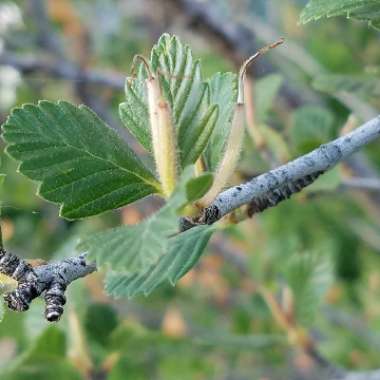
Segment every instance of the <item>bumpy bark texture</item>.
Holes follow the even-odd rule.
[[[45,316],[47,320],[51,322],[59,320],[63,312],[63,307],[66,301],[64,293],[67,287],[72,281],[85,276],[96,270],[95,264],[86,264],[85,255],[70,258],[57,262],[34,267],[25,261],[1,248],[0,251],[0,272],[14,279],[18,282],[18,286],[16,290],[5,295],[4,298],[9,308],[20,312],[28,310],[31,302],[37,297],[44,293],[44,297],[46,305],[45,310]]]

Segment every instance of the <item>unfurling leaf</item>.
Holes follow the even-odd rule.
[[[164,34],[153,48],[150,63],[153,71],[160,79],[162,92],[170,107],[177,137],[177,143],[182,167],[195,163],[205,148],[214,129],[218,115],[218,106],[211,102],[209,84],[202,79],[199,61],[194,61],[190,48],[182,44],[178,38]],[[152,145],[145,82],[147,74],[143,64],[138,66],[136,78],[126,80],[126,101],[120,105],[120,116],[125,125],[148,151],[152,151]]]

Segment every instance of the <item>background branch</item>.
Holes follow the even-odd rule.
[[[84,82],[96,85],[109,87],[118,90],[123,90],[125,80],[125,76],[117,73],[106,73],[103,71],[99,71],[90,69],[80,68],[76,65],[68,62],[57,59],[37,58],[33,56],[19,55],[8,52],[2,52],[0,55],[0,65],[8,65],[13,67],[18,70],[23,74],[42,73],[56,78],[60,78],[76,82]]]

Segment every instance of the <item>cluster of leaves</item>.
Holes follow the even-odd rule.
[[[268,367],[273,378],[296,377],[287,373],[288,349],[285,340],[278,336],[279,331],[262,299],[255,293],[231,262],[209,255],[177,288],[160,288],[147,301],[142,297],[126,302],[119,300],[115,307],[96,303],[99,297],[105,302],[112,302],[99,292],[98,276],[94,275],[87,281],[76,281],[69,289],[67,312],[76,308],[84,336],[69,328],[66,316],[59,326],[45,328],[38,299],[27,314],[9,314],[0,326],[0,344],[6,349],[0,362],[2,377],[7,380],[66,378],[81,379],[86,377],[78,360],[83,352],[68,358],[68,351],[77,347],[80,339],[85,341],[99,375],[109,380],[136,379],[218,378],[229,373],[242,378],[263,377]],[[305,192],[244,224],[229,228],[224,234],[229,241],[218,249],[218,253],[231,249],[237,256],[240,248],[247,254],[249,276],[279,295],[284,286],[290,288],[294,297],[294,315],[299,323],[316,331],[320,348],[326,357],[346,367],[378,367],[378,318],[379,296],[378,223],[370,219],[377,209],[366,210],[349,192],[334,192],[342,177],[339,168],[323,176]],[[107,288],[117,296],[148,292],[161,282],[173,282],[196,261],[213,230],[205,226],[168,239],[162,239],[176,232],[177,210],[194,201],[208,188],[212,175],[208,174],[197,183],[181,162],[182,179],[172,197],[158,213],[136,226],[124,226],[95,235],[90,240],[92,257],[111,269],[108,275]],[[121,206],[138,197],[160,192],[160,186],[150,163],[136,159],[142,172],[135,177],[132,163],[136,162],[134,152],[125,159],[125,142],[119,143],[102,131],[94,136],[95,149],[85,146],[92,136],[67,113],[57,132],[52,121],[44,126],[27,113],[27,120],[38,126],[9,137],[25,139],[25,143],[39,143],[38,131],[50,127],[60,145],[73,144],[71,158],[87,167],[80,172],[90,177],[99,169],[103,177],[95,175],[94,187],[81,185],[71,176],[73,167],[65,163],[65,155],[50,161],[50,153],[40,159],[47,165],[38,175],[32,144],[25,145],[23,155],[30,155],[33,163],[25,171],[44,180],[56,176],[57,185],[72,178],[74,191],[68,186],[60,195],[48,181],[54,202],[61,204],[63,217],[75,219],[84,211],[95,214]],[[255,121],[275,162],[284,162],[330,139],[347,118],[349,112],[323,93],[313,93],[316,105],[293,108],[277,96],[284,78],[289,86],[289,70],[286,75],[272,74],[254,80]],[[56,243],[78,235],[78,228],[83,232],[117,224],[119,213],[107,213],[72,224],[55,218],[55,207],[33,197],[30,182],[15,173],[12,162],[6,159],[6,171],[9,175],[2,196],[9,206],[4,209],[6,244],[25,256],[38,257],[54,251]],[[304,29],[302,39],[320,63],[335,61],[338,73],[312,78],[315,89],[333,95],[343,90],[373,101],[378,92],[375,75],[346,75],[356,65],[352,58],[366,44],[366,48],[360,56],[365,63],[376,50],[378,36],[363,24],[360,33],[347,22],[330,24],[327,33],[331,43],[326,46],[326,29]],[[210,104],[203,103],[202,115],[218,113],[217,120],[203,155],[210,172],[216,167],[228,130],[228,116],[233,103],[234,74],[217,74],[207,82]],[[118,24],[119,18],[111,17],[113,27],[124,25],[108,41],[103,33],[107,23],[96,23],[95,28],[98,51],[93,61],[104,66],[104,56],[121,71],[132,57],[127,55],[144,49],[147,44],[136,46],[145,36],[140,24],[137,28],[135,18]],[[125,124],[147,150],[151,152],[144,83],[145,68],[137,67],[137,77],[126,82],[126,97],[121,100],[114,94],[110,106],[116,108],[121,101],[120,114]],[[179,310],[192,338],[199,332],[206,349],[198,350],[196,339],[167,337],[162,322],[173,304]],[[270,164],[261,157],[251,140],[247,139],[239,173],[250,176],[268,169]],[[162,49],[171,53],[157,72],[171,106],[170,93],[179,83],[180,75],[166,75],[177,61],[170,58],[182,49]],[[66,83],[46,81],[45,76],[41,88],[45,97],[67,97]],[[19,104],[41,95],[25,79],[18,94]],[[95,13],[99,8],[79,0],[87,20],[96,20]],[[300,93],[311,85],[298,78],[290,83]],[[226,64],[222,56],[212,54],[213,67],[223,68]],[[268,7],[265,1],[251,2],[255,12]],[[117,197],[106,195],[106,181],[110,181]],[[283,59],[278,67],[284,71],[296,68]],[[72,255],[75,250],[75,242],[65,248],[65,255]],[[115,14],[115,2],[109,2],[107,16]],[[81,119],[91,113],[73,106]],[[288,25],[289,12],[281,12],[281,22]],[[14,360],[4,358],[15,345]],[[129,323],[126,319],[138,320],[153,330],[143,328],[140,323]],[[50,162],[57,167],[57,172],[47,171]],[[109,141],[117,148],[110,153],[107,148]],[[202,60],[206,65],[211,53],[207,52]],[[294,6],[294,2],[283,1],[281,6]],[[109,204],[104,207],[100,199],[103,195]],[[328,8],[340,2],[324,2]],[[219,344],[219,353],[209,348]],[[313,50],[317,44],[323,47],[320,51]],[[66,113],[71,106],[62,103]],[[131,113],[127,107],[133,107],[138,111]],[[376,144],[374,157],[379,157]],[[158,220],[164,221],[161,231]],[[208,2],[217,8],[218,2]],[[180,235],[186,238],[184,247]],[[93,159],[93,168],[87,165]],[[77,295],[72,293],[83,287]]]
[[[200,62],[194,60],[190,48],[182,44],[178,38],[164,34],[152,49],[150,64],[155,74],[159,76],[164,97],[169,102],[176,133],[180,170],[183,175],[176,191],[160,211],[137,226],[123,226],[91,237],[82,244],[99,265],[106,264],[112,272],[107,282],[107,289],[116,296],[148,293],[166,279],[174,284],[196,263],[212,233],[212,227],[199,227],[191,231],[169,238],[178,232],[178,211],[203,196],[212,184],[212,172],[217,166],[222,156],[229,131],[236,94],[236,75],[229,73],[215,75],[207,81],[202,80]],[[60,204],[60,216],[70,219],[78,219],[94,215],[126,205],[151,194],[161,194],[161,188],[153,169],[145,165],[136,155],[131,148],[90,109],[82,105],[78,107],[64,101],[57,102],[41,101],[36,105],[27,104],[14,110],[3,127],[3,137],[7,145],[7,153],[20,162],[19,171],[31,179],[41,182],[37,193],[46,200]],[[121,120],[148,152],[153,153],[146,90],[146,68],[141,64],[136,68],[137,74],[135,78],[128,78],[126,82],[126,99],[119,107]],[[201,157],[205,160],[208,172],[193,179],[194,169],[187,169]]]

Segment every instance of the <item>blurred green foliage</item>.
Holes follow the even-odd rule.
[[[50,326],[43,320],[41,304],[36,303],[28,313],[22,314],[7,311],[0,327],[0,377],[5,380],[48,379],[212,379],[231,378],[252,379],[269,373],[276,379],[290,378],[297,370],[285,334],[275,322],[268,307],[250,281],[263,285],[280,299],[284,288],[290,288],[294,296],[296,316],[300,323],[311,331],[321,352],[332,361],[346,368],[363,369],[380,367],[379,351],[380,347],[380,206],[379,193],[353,190],[344,186],[344,179],[353,173],[344,163],[318,181],[306,191],[266,212],[216,235],[199,265],[175,287],[166,284],[147,298],[139,296],[129,301],[109,298],[103,291],[103,273],[95,274],[70,286],[66,316],[58,326]],[[239,1],[236,8],[226,1],[202,2],[231,16],[230,23],[259,14],[263,22],[308,54],[321,71],[313,73],[292,50],[287,57],[272,54],[266,58],[275,72],[253,80],[254,113],[256,126],[262,131],[270,157],[276,164],[297,156],[338,135],[350,114],[358,111],[337,99],[336,95],[343,91],[377,112],[380,106],[378,92],[380,58],[378,31],[340,16],[302,25],[296,23],[306,1]],[[204,78],[220,71],[235,71],[229,52],[221,51],[210,36],[194,30],[157,2],[141,2],[66,0],[61,2],[49,1],[49,15],[68,59],[81,65],[127,74],[134,54],[148,52],[160,33],[168,31],[177,34],[192,47],[195,56],[202,58]],[[157,206],[146,206],[142,203],[77,222],[68,222],[58,217],[58,208],[36,197],[36,185],[16,172],[15,162],[4,155],[1,171],[8,174],[0,193],[4,242],[9,249],[24,257],[52,259],[75,254],[78,237],[124,223],[135,223],[148,216]],[[82,83],[53,78],[45,74],[32,73],[23,75],[21,83],[14,88],[16,100],[6,111],[1,108],[0,119],[4,121],[11,107],[27,102],[35,103],[40,99],[65,99],[74,103],[83,102],[76,89]],[[47,53],[38,43],[38,29],[27,2],[0,2],[0,16],[4,4],[18,4],[23,23],[0,34],[4,49],[17,53],[43,57]],[[236,181],[242,180],[267,170],[272,165],[247,132],[244,151]],[[91,96],[104,102],[113,117],[117,117],[119,104],[124,98],[123,92],[90,85]],[[362,152],[375,177],[380,175],[379,142]],[[366,20],[373,17],[362,12],[352,15]],[[325,16],[325,12],[307,16],[307,19]],[[239,270],[240,261],[244,263],[245,275]],[[0,76],[0,88],[6,80]]]

